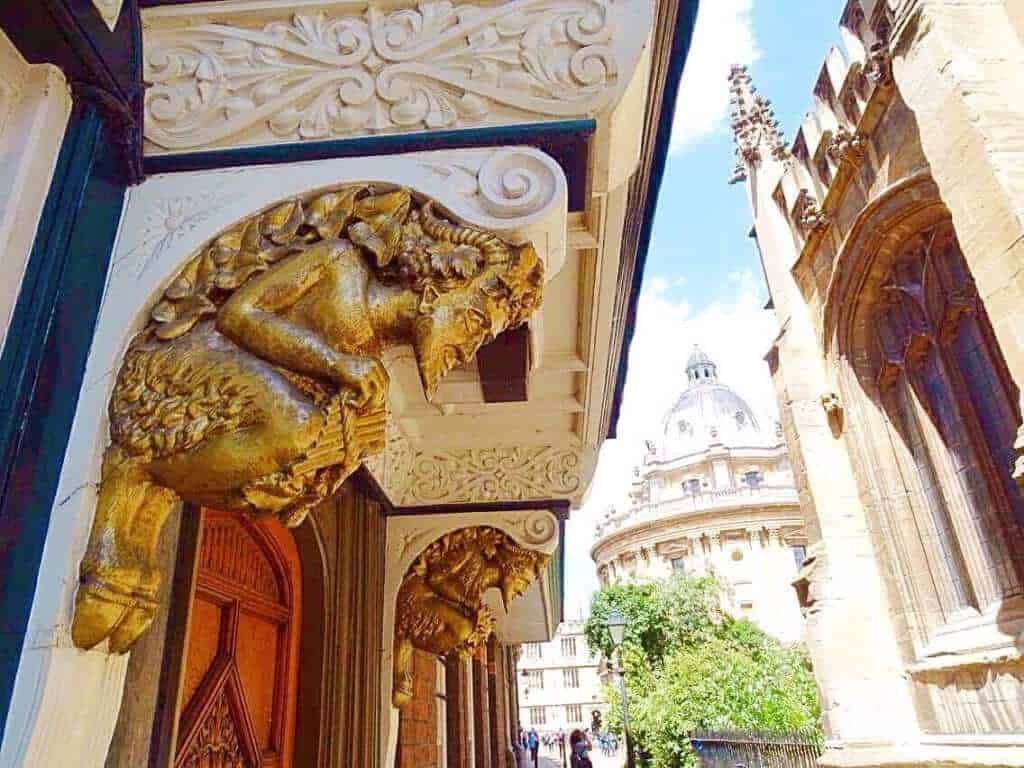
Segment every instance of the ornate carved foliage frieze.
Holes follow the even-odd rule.
[[[152,84],[146,100],[146,139],[158,148],[176,150],[215,145],[231,140],[265,142],[465,127],[483,122],[496,123],[593,115],[612,102],[632,70],[648,31],[637,12],[647,10],[641,0],[519,0],[497,4],[437,0],[350,12],[343,7],[252,22],[213,15],[220,22],[151,29],[146,38],[145,79]]]
[[[441,656],[452,654],[467,656],[483,650],[496,622],[494,616],[484,602],[484,594],[491,589],[498,589],[506,607],[540,577],[550,559],[549,555],[523,547],[503,531],[490,526],[455,529],[428,546],[409,568],[398,591],[395,619],[393,704],[398,707],[406,706],[412,694],[412,665],[414,648]]]
[[[380,357],[387,347],[411,344],[428,399],[447,372],[471,359],[480,345],[526,320],[540,304],[544,269],[531,245],[513,245],[488,232],[447,221],[428,199],[417,198],[404,188],[386,189],[356,183],[279,204],[228,229],[187,263],[152,310],[150,324],[129,344],[109,404],[111,444],[104,457],[97,510],[81,574],[72,633],[76,644],[87,649],[108,638],[112,651],[125,651],[152,620],[159,574],[152,561],[159,530],[176,500],[247,514],[271,513],[296,526],[311,508],[336,491],[361,461],[384,449],[388,376]]]
[[[409,480],[402,498],[404,504],[457,503],[456,502],[542,499],[575,496],[584,486],[584,469],[579,452],[573,449],[548,446],[513,446],[416,452],[412,457],[409,469]]]

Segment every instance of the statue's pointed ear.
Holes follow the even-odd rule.
[[[407,190],[401,189],[385,194],[368,196],[356,202],[354,214],[358,221],[351,225],[348,230],[349,237],[353,242],[374,254],[377,268],[387,266],[397,254],[402,238],[402,229],[411,207],[411,196]]]
[[[434,285],[428,284],[424,287],[417,310],[422,314],[428,314],[433,308],[440,294]]]

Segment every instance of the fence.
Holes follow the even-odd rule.
[[[793,733],[767,733],[751,731],[711,731],[703,730],[690,733],[690,742],[701,768],[816,768],[818,758],[822,752],[821,738],[815,734]]]

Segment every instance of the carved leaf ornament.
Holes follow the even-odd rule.
[[[151,85],[146,98],[146,138],[165,149],[180,149],[215,143],[261,123],[275,135],[288,138],[313,139],[358,133],[451,128],[480,122],[496,106],[519,115],[576,116],[593,112],[610,99],[621,69],[611,42],[615,31],[611,0],[520,0],[491,7],[443,1],[422,3],[415,8],[388,12],[371,7],[362,15],[301,14],[254,29],[212,23],[149,35],[144,77]]]

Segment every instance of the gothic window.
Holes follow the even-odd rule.
[[[943,620],[948,621],[964,610],[983,610],[1000,599],[1021,592],[1019,567],[1011,553],[1020,551],[1021,498],[1010,477],[1017,413],[1017,397],[949,221],[913,237],[899,252],[885,275],[868,321],[873,333],[873,349],[869,351],[882,403],[903,450],[898,468],[927,565],[928,578]],[[914,573],[916,563],[904,563],[904,570]]]
[[[576,637],[570,637],[568,638],[562,638],[560,643],[562,656],[568,658],[572,658],[576,656]]]
[[[579,688],[579,672],[578,668],[567,668],[562,670],[563,683],[563,687],[568,688]]]
[[[807,551],[805,545],[792,545],[790,548],[797,568],[801,568],[806,558]]]

